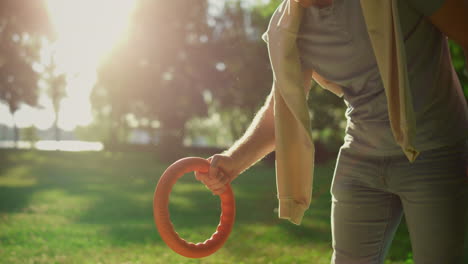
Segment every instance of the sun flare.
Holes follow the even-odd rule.
[[[42,62],[49,61],[52,55],[59,71],[67,74],[67,95],[61,102],[59,125],[62,129],[71,130],[78,125],[88,125],[92,120],[92,116],[89,96],[96,79],[96,69],[100,61],[116,43],[124,38],[131,14],[135,6],[135,0],[53,0],[46,0],[48,13],[56,34],[56,40],[42,51]],[[25,126],[30,122],[40,128],[51,126],[51,118],[42,118],[31,120],[18,120],[18,124]],[[50,105],[46,106],[50,115],[54,115]],[[24,116],[19,113],[18,117]]]
[[[83,71],[83,66],[95,66],[99,60],[117,41],[123,37],[129,18],[131,12],[134,6],[134,0],[82,0],[78,1],[74,0],[47,0],[47,5],[52,23],[58,36],[57,45],[57,55],[58,63],[68,71],[77,72]]]

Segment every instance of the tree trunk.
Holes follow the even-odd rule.
[[[2,131],[0,140],[8,140],[8,128],[6,125],[2,127]]]
[[[16,124],[16,122],[13,123],[14,137],[14,147],[15,149],[18,148],[19,134],[19,130]]]
[[[59,115],[58,110],[59,109],[53,109],[55,110],[55,114],[54,129],[54,133],[55,139],[57,142],[61,140],[61,135],[60,130],[58,126]]]
[[[160,138],[158,150],[159,156],[160,159],[167,162],[173,162],[183,157],[184,153],[183,152],[183,146],[184,130],[178,130],[167,128],[162,128],[160,131]]]
[[[119,128],[120,126],[119,122],[120,122],[115,109],[112,108],[109,117],[110,120],[107,143],[107,147],[106,145],[107,150],[114,151],[117,149],[118,139]]]
[[[12,118],[13,127],[14,137],[14,147],[15,149],[18,148],[19,134],[19,132],[14,115],[14,114],[18,108],[16,105],[17,104],[10,103],[9,106],[10,113]]]
[[[116,121],[112,120],[111,119],[111,123],[109,127],[109,134],[108,147],[111,151],[115,150],[117,143],[117,137],[118,127],[114,122]]]

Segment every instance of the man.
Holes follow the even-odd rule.
[[[287,46],[288,42],[278,44],[282,39],[273,34],[293,34],[296,46],[285,52],[293,57],[297,48],[304,81],[304,90],[308,92],[311,78],[337,95],[343,95],[348,107],[346,114],[348,122],[344,144],[340,150],[332,185],[332,205],[333,263],[382,263],[404,212],[410,234],[415,263],[462,263],[467,210],[466,142],[468,134],[468,112],[466,103],[451,63],[446,36],[458,43],[468,52],[468,4],[462,0],[405,1],[375,0],[297,0],[303,9],[290,0],[283,3],[273,16],[268,41],[275,80],[272,91],[245,134],[226,152],[212,156],[209,174],[196,174],[215,194],[223,193],[225,185],[267,154],[284,144],[284,127],[278,122],[290,122],[277,116],[285,115],[294,118],[295,114],[290,102],[286,95],[289,88],[277,83],[283,72],[291,70],[277,59],[275,48]],[[297,209],[285,205],[287,218],[299,224],[306,202]],[[294,8],[301,9],[300,24],[297,35],[294,26]],[[298,177],[294,173],[282,177],[278,184],[286,185]],[[386,17],[382,27],[375,26],[381,14]],[[298,144],[286,153],[294,153],[294,148],[300,149],[302,144]],[[281,157],[277,162],[277,175],[279,165],[286,157]],[[296,163],[300,168],[304,162],[298,159]],[[386,10],[376,10],[380,3]],[[275,31],[278,24],[281,33]],[[381,35],[389,36],[382,40]],[[282,200],[279,192],[281,210]]]

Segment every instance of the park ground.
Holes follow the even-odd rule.
[[[277,206],[274,168],[260,163],[247,171],[233,182],[237,208],[236,224],[224,247],[212,256],[197,260],[187,259],[172,252],[160,238],[153,222],[152,209],[153,192],[158,179],[169,163],[161,163],[153,153],[142,153],[82,152],[78,153],[0,150],[0,263],[132,263],[199,263],[216,264],[225,263],[266,264],[270,263],[299,264],[306,263],[321,264],[329,263],[331,254],[330,211],[330,196],[329,191],[334,165],[333,161],[316,167],[313,200],[301,227],[277,218]],[[199,242],[211,236],[219,220],[219,200],[191,176],[186,175],[175,185],[170,202],[171,219],[180,235],[190,241]],[[411,247],[404,220],[398,231],[385,264],[412,264]]]

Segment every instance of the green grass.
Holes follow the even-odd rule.
[[[330,197],[329,190],[334,163],[316,167],[313,201],[300,227],[278,219],[275,209],[277,205],[274,169],[260,164],[246,172],[233,183],[237,206],[236,224],[225,246],[213,256],[198,260],[187,259],[172,252],[159,237],[153,221],[152,210],[153,192],[159,177],[169,164],[162,164],[149,153],[113,154],[104,152],[96,153],[80,153],[17,151],[0,151],[0,263],[191,263],[260,263],[311,263],[315,264],[328,263],[331,255],[330,212]],[[211,236],[219,220],[219,201],[200,183],[187,175],[176,184],[171,197],[171,219],[180,235],[190,241],[199,242]],[[398,232],[388,258],[388,263],[413,263],[408,259],[410,244],[404,223]]]

